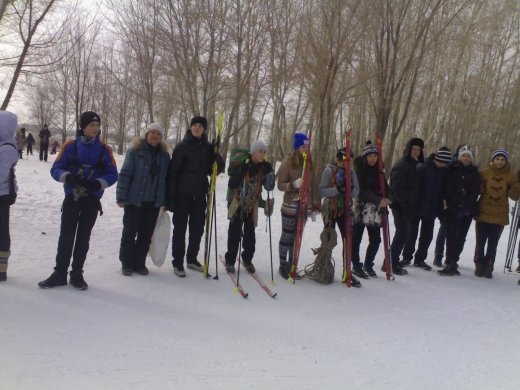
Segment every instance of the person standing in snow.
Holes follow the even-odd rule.
[[[49,144],[51,135],[47,125],[46,123],[43,128],[39,133],[40,145],[39,157],[40,161],[47,161]]]
[[[228,218],[230,219],[228,231],[227,250],[225,256],[226,272],[235,273],[235,264],[241,239],[243,251],[240,255],[246,269],[250,273],[255,273],[255,268],[252,262],[255,251],[256,240],[255,235],[255,229],[258,219],[258,210],[261,199],[262,186],[268,191],[273,191],[275,184],[275,179],[273,169],[270,163],[264,160],[268,149],[263,141],[255,141],[250,148],[250,153],[240,165],[234,169],[228,183],[229,194],[228,203]],[[272,214],[273,202],[262,202],[265,214],[269,216]]]
[[[459,148],[458,161],[447,168],[444,192],[445,196],[446,256],[446,265],[443,269],[438,271],[439,275],[448,276],[459,275],[458,264],[459,257],[463,250],[468,230],[471,224],[473,216],[476,212],[481,180],[477,167],[473,165],[474,156],[469,146],[463,146]]]
[[[425,261],[428,255],[428,250],[433,238],[434,224],[437,218],[441,219],[443,215],[444,182],[445,178],[446,166],[451,162],[452,158],[450,150],[446,147],[441,147],[436,153],[432,153],[421,167],[421,184],[420,197],[417,208],[417,212],[413,217],[410,234],[403,250],[403,259],[401,262],[402,267],[410,265],[414,258],[413,266],[429,271],[433,268]],[[415,250],[415,246],[419,230],[419,223],[421,227],[417,250]]]
[[[361,156],[356,157],[353,164],[356,172],[359,184],[359,194],[353,204],[353,218],[354,222],[352,234],[352,261],[354,265],[354,271],[357,275],[365,278],[368,276],[376,278],[377,275],[373,268],[374,264],[374,260],[379,248],[381,241],[381,218],[380,213],[384,212],[388,213],[387,207],[391,204],[391,200],[388,196],[382,198],[379,184],[378,151],[376,146],[369,140],[363,149]],[[367,229],[369,240],[369,244],[366,251],[364,263],[361,268],[359,250],[365,228]],[[385,190],[386,195],[390,193],[386,178],[384,178]]]
[[[304,133],[295,133],[293,143],[293,151],[282,163],[278,171],[278,189],[284,193],[281,209],[282,223],[282,232],[279,243],[279,256],[280,262],[279,269],[279,273],[284,279],[288,279],[292,267],[293,259],[293,251],[295,235],[296,231],[300,188],[302,184],[302,174],[304,158],[303,155],[306,147],[304,143],[310,139]],[[313,171],[312,166],[310,166],[311,178],[308,191],[310,198],[309,206],[306,214],[309,214],[313,211],[317,213],[320,209],[319,190],[317,181]]]
[[[185,278],[184,259],[186,255],[187,268],[203,273],[203,267],[197,259],[200,247],[200,243],[204,229],[207,199],[209,188],[208,176],[211,175],[213,163],[217,161],[219,174],[224,171],[224,162],[221,156],[214,151],[216,145],[208,142],[208,137],[206,133],[208,125],[207,118],[200,116],[196,116],[191,119],[190,127],[183,139],[174,149],[168,170],[166,204],[168,210],[173,212],[172,257],[172,263],[175,275]],[[189,220],[189,242],[187,252],[185,245],[185,238]]]
[[[146,266],[146,258],[150,245],[160,208],[165,206],[166,178],[170,157],[167,146],[163,141],[163,129],[159,123],[151,123],[147,128],[144,138],[136,138],[133,142],[131,149],[127,151],[123,165],[119,174],[116,192],[116,199],[119,207],[124,207],[123,228],[119,256],[122,266],[122,274],[129,277],[134,272],[141,275],[148,275],[149,271]]]
[[[520,186],[517,176],[511,168],[509,164],[509,153],[504,149],[496,149],[491,155],[491,164],[480,172],[481,182],[481,195],[478,204],[478,211],[475,217],[476,225],[475,274],[478,277],[492,278],[492,275],[498,243],[504,226],[509,224],[509,199],[516,201],[520,196]],[[485,250],[486,242],[488,248]]]
[[[11,241],[9,228],[10,218],[10,206],[15,203],[17,191],[18,190],[15,175],[15,166],[18,160],[19,155],[15,143],[15,136],[17,124],[17,116],[10,112],[1,110],[0,113],[0,282],[6,281],[7,277],[8,260],[10,256]]]
[[[340,231],[343,243],[345,243],[345,223],[344,200],[346,183],[345,182],[345,171],[346,147],[338,149],[336,153],[336,163],[327,165],[323,171],[319,188],[321,197],[325,198],[322,204],[321,210],[325,227],[330,226],[333,228],[337,225]],[[359,193],[358,177],[352,167],[351,172],[351,180],[349,184],[351,188],[351,195],[352,199],[357,197]],[[351,274],[351,282],[354,287],[361,287],[361,283]],[[362,277],[359,273],[359,267],[355,268],[360,264],[353,261],[353,274]]]
[[[100,134],[101,118],[94,112],[88,111],[81,114],[79,138],[66,143],[57,157],[50,171],[53,178],[57,181],[64,183],[65,198],[62,207],[61,225],[54,271],[46,280],[39,282],[39,288],[50,288],[67,285],[67,273],[72,255],[72,265],[69,282],[72,286],[80,290],[86,290],[88,286],[83,277],[83,269],[89,247],[90,236],[98,215],[102,213],[100,200],[103,195],[104,189],[114,184],[118,177],[116,164],[110,147],[100,141]]]
[[[26,153],[28,158],[29,153],[30,154],[33,155],[33,145],[35,144],[35,140],[32,134],[33,133],[28,133],[26,141],[27,147]]]
[[[25,128],[23,128],[16,132],[16,134],[15,138],[16,142],[17,150],[19,154],[19,158],[23,160],[23,151],[26,140],[25,132]]]
[[[413,217],[416,214],[421,186],[421,176],[420,167],[424,161],[423,151],[424,147],[424,141],[419,138],[412,138],[407,143],[405,148],[404,157],[395,164],[390,173],[390,185],[392,201],[391,207],[393,215],[395,230],[394,236],[390,248],[393,273],[397,275],[405,275],[408,273],[399,262],[399,258],[409,236],[411,230]],[[383,264],[383,271],[385,271]]]

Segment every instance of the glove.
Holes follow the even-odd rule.
[[[82,177],[79,181],[79,186],[84,187],[87,192],[92,193],[101,190],[101,182],[98,180],[91,180],[83,178]]]
[[[293,188],[296,189],[300,189],[302,182],[303,181],[302,178],[299,178],[295,180],[291,183]]]
[[[337,186],[343,186],[344,188],[345,178],[345,174],[344,170],[340,169],[336,172],[336,182]]]
[[[274,209],[274,205],[275,201],[274,198],[270,198],[269,200],[265,202],[264,209],[264,214],[269,217],[272,215]]]
[[[81,180],[82,180],[82,176],[78,174],[73,174],[71,173],[65,176],[65,182],[73,187],[75,187],[79,185]]]
[[[271,170],[264,178],[263,184],[264,188],[268,191],[272,191],[274,189],[275,185],[275,179],[274,172]]]

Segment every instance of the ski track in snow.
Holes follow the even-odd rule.
[[[502,273],[509,229],[505,229],[500,242],[494,278],[490,280],[473,277],[472,259],[475,237],[472,225],[461,260],[461,277],[440,277],[435,273],[408,267],[409,274],[389,283],[378,270],[378,279],[362,280],[363,287],[348,289],[339,282],[342,270],[340,245],[333,252],[336,262],[336,283],[325,287],[307,279],[292,285],[277,276],[281,193],[275,190],[276,210],[272,219],[273,256],[277,297],[273,300],[244,272],[239,279],[250,298],[242,299],[221,267],[219,280],[204,280],[198,273],[188,270],[185,279],[175,278],[168,257],[164,266],[156,269],[149,259],[150,276],[122,277],[118,257],[123,212],[115,203],[115,185],[107,190],[102,201],[104,213],[94,228],[85,270],[89,291],[77,291],[68,286],[47,290],[37,289],[37,282],[52,273],[58,240],[63,189],[48,173],[52,163],[42,163],[33,156],[18,163],[17,174],[20,190],[17,202],[11,209],[12,252],[7,283],[0,283],[0,389],[344,389],[517,389],[518,345],[516,332],[520,329],[518,276]],[[270,284],[269,242],[263,215],[257,228],[257,250],[254,261],[260,276]],[[222,174],[217,185],[218,240],[219,253],[225,253],[227,234],[225,191],[228,179]],[[309,248],[318,246],[322,223],[309,221],[306,226],[301,254],[301,267],[314,260]],[[376,270],[382,265],[382,246],[376,259]],[[210,273],[215,274],[215,262],[212,256]],[[365,235],[361,250],[363,256],[367,243]],[[116,156],[119,168],[123,157]],[[428,263],[433,258],[433,242]]]

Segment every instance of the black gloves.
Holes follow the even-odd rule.
[[[98,180],[91,180],[83,178],[82,177],[79,181],[79,186],[84,187],[87,192],[92,193],[101,190],[101,182]]]
[[[73,174],[71,173],[67,175],[65,179],[65,182],[73,187],[79,186],[80,180],[82,180],[82,176],[78,174]]]

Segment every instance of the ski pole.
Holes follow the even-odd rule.
[[[270,191],[267,191],[267,200],[270,208],[269,211],[267,218],[268,218],[269,238],[270,257],[271,273],[272,284],[274,285],[274,278],[273,263],[272,244],[272,240],[271,219],[271,214],[272,212],[270,202]]]
[[[213,200],[213,212],[214,226],[215,254],[215,275],[213,279],[217,280],[219,279],[218,274],[218,257],[217,236],[217,226],[216,205],[216,198],[214,195]]]

